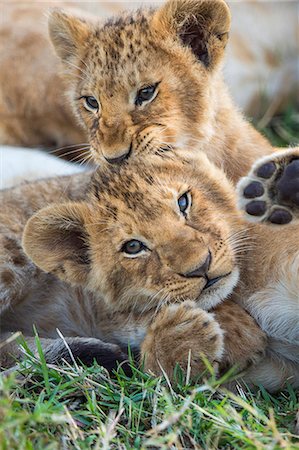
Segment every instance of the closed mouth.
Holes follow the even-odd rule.
[[[210,279],[207,276],[206,279],[206,284],[203,290],[205,290],[216,284],[224,278],[229,276],[232,273],[230,272],[224,275],[220,276]]]

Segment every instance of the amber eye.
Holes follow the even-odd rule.
[[[178,205],[180,210],[183,215],[185,215],[187,210],[190,205],[191,201],[190,195],[188,192],[182,195],[182,196],[178,198]]]
[[[125,253],[129,255],[136,255],[140,253],[142,251],[147,249],[147,248],[141,241],[135,240],[130,240],[123,245],[122,250]]]
[[[145,102],[147,102],[153,99],[156,92],[156,90],[158,83],[157,83],[153,85],[150,85],[139,90],[137,93],[135,100],[135,105],[140,106]]]
[[[85,96],[81,98],[85,99],[84,100],[84,107],[88,110],[92,112],[94,112],[98,111],[99,107],[98,101],[97,101],[95,97],[91,96]]]

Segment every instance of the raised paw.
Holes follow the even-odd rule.
[[[278,225],[288,224],[294,219],[299,217],[299,148],[276,152],[277,153],[261,159],[256,162],[248,175],[240,180],[237,187],[238,195],[238,205],[245,213],[247,219],[256,222],[268,222]]]
[[[199,308],[193,302],[187,301],[179,305],[173,305],[163,308],[154,320],[149,329],[141,348],[141,355],[144,361],[146,370],[158,375],[165,372],[171,380],[174,374],[174,369],[177,364],[186,371],[190,362],[191,376],[196,377],[206,368],[202,358],[203,354],[217,371],[218,367],[218,361],[221,357],[223,352],[223,333],[218,324],[214,319],[213,315]]]

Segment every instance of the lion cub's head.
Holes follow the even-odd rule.
[[[230,22],[229,9],[223,0],[170,0],[158,10],[141,10],[131,14],[125,14],[103,24],[88,19],[78,18],[56,9],[52,12],[49,22],[50,37],[66,69],[69,96],[67,101],[71,102],[78,117],[88,133],[94,159],[99,162],[106,161],[118,163],[133,155],[184,147],[193,148],[210,139],[215,118],[216,105],[221,104],[221,89],[218,84],[218,67],[227,41]]]
[[[59,204],[45,208],[30,219],[25,229],[23,242],[26,253],[43,270],[53,273],[65,281],[88,288],[100,297],[104,297],[114,308],[144,311],[156,308],[166,302],[177,302],[189,299],[197,301],[202,308],[209,308],[215,305],[232,291],[238,279],[237,250],[234,245],[236,240],[240,243],[240,222],[235,206],[234,191],[222,172],[212,166],[204,156],[199,155],[196,162],[175,161],[168,157],[155,163],[143,165],[141,161],[99,170],[94,174],[88,200],[78,203]]]

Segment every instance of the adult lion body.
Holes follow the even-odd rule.
[[[236,207],[236,197],[232,186],[222,171],[210,163],[200,151],[189,163],[169,156],[150,158],[145,165],[141,160],[120,166],[100,169],[94,175],[82,174],[25,185],[2,193],[1,228],[2,247],[0,275],[1,310],[1,335],[6,338],[12,331],[21,331],[27,336],[32,334],[32,324],[36,325],[48,361],[55,362],[70,355],[56,331],[57,327],[62,332],[75,358],[90,364],[94,358],[110,370],[117,359],[121,361],[126,357],[121,351],[128,343],[145,356],[147,369],[160,373],[161,367],[171,376],[176,362],[184,368],[191,362],[192,374],[196,376],[203,368],[201,353],[205,354],[212,364],[222,370],[235,363],[242,369],[247,368],[247,381],[264,384],[270,390],[280,389],[287,381],[298,386],[298,322],[296,314],[299,308],[298,285],[299,257],[297,220],[283,228],[245,223]],[[258,164],[248,179],[244,180],[239,196],[244,197],[246,211],[250,202],[264,202],[265,210],[260,220],[270,220],[274,212],[284,218],[285,213],[298,217],[297,195],[299,191],[299,152],[295,149]],[[10,352],[17,356],[19,352],[16,343],[3,347],[1,365],[8,366],[12,364]],[[264,188],[264,194],[256,190],[257,182]],[[284,201],[282,205],[277,201],[283,193]],[[20,246],[24,228],[23,244],[26,254]],[[33,337],[27,340],[34,349]],[[294,188],[289,191],[289,180]]]

